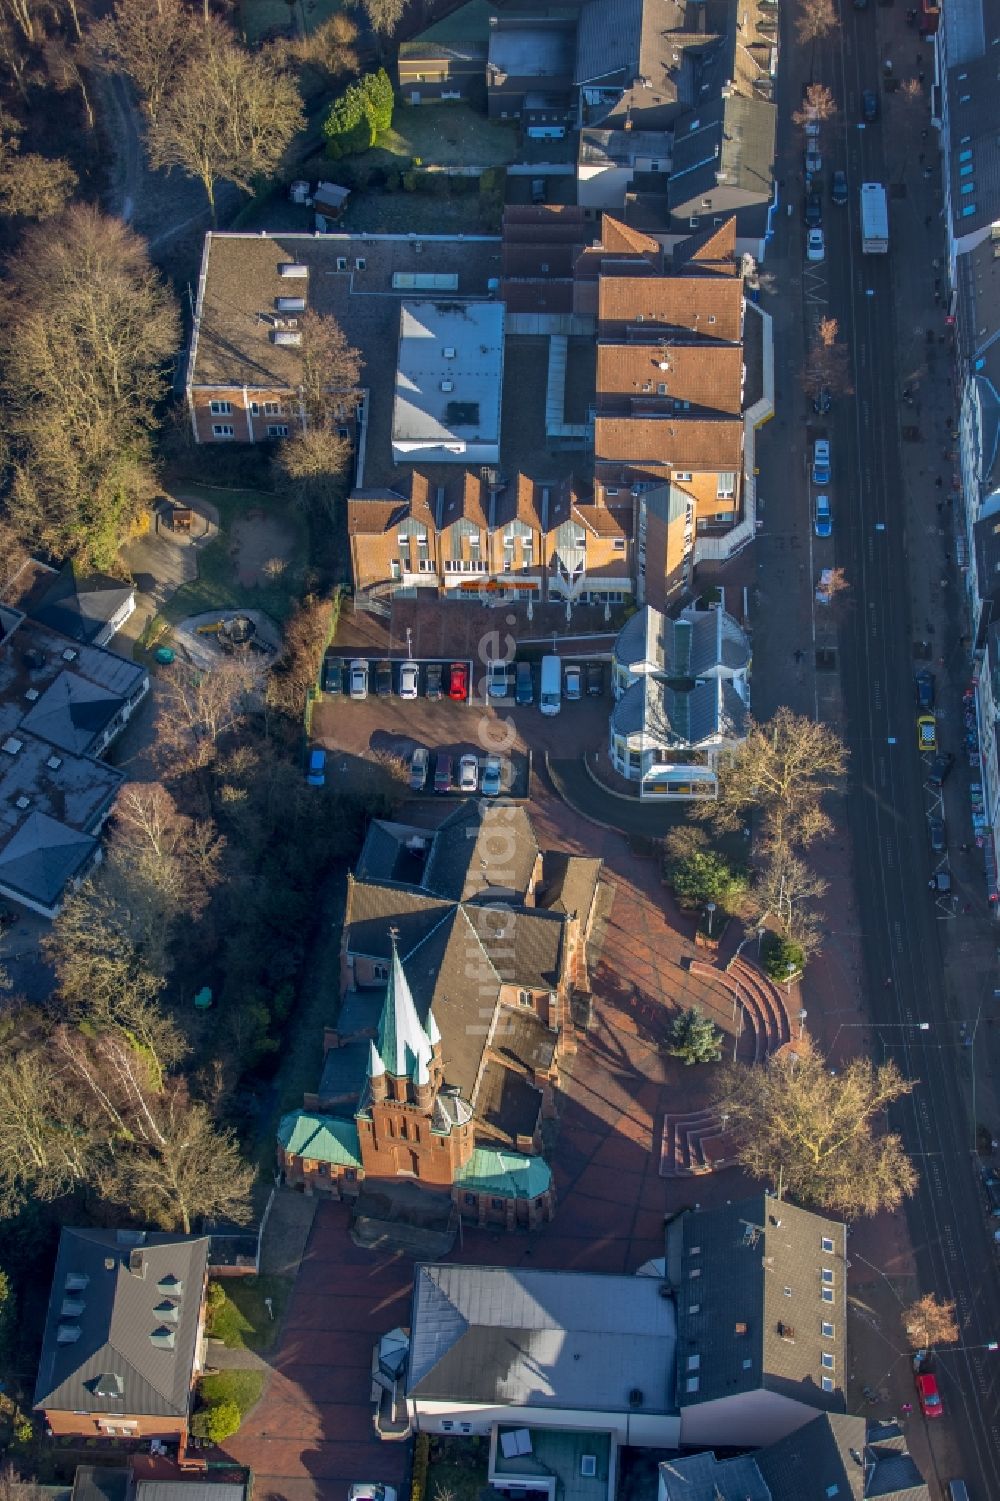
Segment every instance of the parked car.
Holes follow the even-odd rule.
[[[488,681],[487,692],[489,698],[506,698],[508,691],[508,675],[506,663],[498,660],[492,660],[488,665]]]
[[[1000,1219],[1000,1178],[992,1168],[984,1167],[982,1171],[983,1184],[990,1216]]]
[[[459,767],[459,787],[462,792],[470,793],[477,791],[479,778],[478,759],[474,753],[466,753],[460,758]]]
[[[604,690],[604,669],[600,663],[588,663],[586,669],[586,690],[588,696],[597,697],[603,696]]]
[[[825,257],[825,242],[822,228],[812,228],[808,230],[806,254],[807,260],[812,263],[818,263],[823,261]]]
[[[921,1411],[926,1419],[934,1419],[943,1416],[943,1407],[935,1375],[929,1372],[918,1372],[915,1377],[915,1384]]]
[[[928,889],[936,894],[947,894],[951,892],[952,884],[950,871],[942,869],[935,872],[928,882]]]
[[[423,790],[426,784],[429,770],[429,752],[425,747],[419,746],[414,749],[410,759],[409,787],[412,792],[419,792]]]
[[[547,201],[548,193],[546,178],[531,179],[531,187],[530,191],[532,204],[536,205],[543,204]]]
[[[391,661],[385,660],[375,662],[376,694],[380,697],[387,697],[392,695],[392,684],[393,678]]]
[[[822,221],[822,202],[818,192],[811,191],[806,194],[804,205],[804,214],[806,225],[811,228],[818,227]]]
[[[862,97],[862,118],[865,123],[872,123],[878,119],[879,107],[878,94],[873,90],[864,90]]]
[[[488,756],[484,762],[481,781],[481,790],[484,796],[491,797],[498,796],[501,790],[502,770],[500,757],[495,756]]]
[[[818,147],[818,142],[814,141],[807,147],[805,154],[805,171],[807,175],[814,176],[819,174],[822,170],[822,159]]]
[[[354,1483],[350,1488],[348,1501],[397,1501],[397,1493],[396,1489],[380,1482]]]
[[[937,749],[936,730],[936,721],[933,715],[920,715],[917,720],[917,731],[918,749],[922,752],[934,753]]]
[[[846,173],[841,170],[835,170],[832,175],[831,184],[831,197],[834,204],[840,206],[846,205],[848,198],[848,185]]]
[[[326,750],[320,747],[315,747],[310,753],[307,780],[309,785],[318,787],[325,785]]]
[[[582,669],[577,665],[570,664],[564,668],[564,696],[567,701],[579,701],[582,697]]]
[[[417,699],[419,692],[419,664],[409,659],[401,664],[399,670],[399,681],[398,692],[401,699],[410,700]]]
[[[449,671],[449,699],[456,701],[467,701],[469,688],[468,669],[467,663],[459,662],[451,664]]]
[[[932,763],[926,779],[928,785],[934,788],[941,788],[950,773],[954,763],[954,754],[950,752],[939,753]]]
[[[939,817],[930,817],[928,821],[928,829],[931,849],[934,854],[943,854],[947,846],[945,821]]]
[[[333,696],[340,695],[343,690],[343,664],[340,658],[328,655],[324,659],[322,673],[322,691]]]
[[[350,685],[349,694],[351,699],[360,700],[366,699],[368,695],[368,663],[362,658],[351,662],[349,673],[349,681]]]
[[[533,677],[531,663],[524,661],[518,661],[515,665],[515,703],[520,706],[530,705],[533,701]]]
[[[831,476],[831,451],[829,439],[817,439],[814,444],[812,472],[813,485],[825,487],[830,484]]]
[[[830,412],[832,405],[832,395],[828,387],[821,387],[812,398],[812,405],[814,412],[820,415],[826,415]]]
[[[451,755],[447,753],[438,753],[436,760],[434,786],[435,792],[447,792],[451,790],[453,778],[453,760]]]
[[[832,534],[832,515],[829,496],[825,494],[818,494],[815,500],[815,510],[814,525],[815,533],[818,538],[829,538]]]
[[[922,669],[915,674],[915,688],[918,707],[922,710],[927,711],[932,710],[935,702],[935,675],[928,669]]]
[[[437,701],[442,698],[442,685],[443,669],[440,663],[432,662],[427,665],[425,675],[425,696],[428,700]]]

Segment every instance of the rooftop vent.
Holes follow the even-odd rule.
[[[26,690],[24,697],[30,702],[36,701],[39,697],[39,690],[35,688],[31,687]]]
[[[14,757],[22,748],[24,742],[11,735],[0,746],[0,751]]]
[[[31,801],[27,796],[21,795],[15,801],[16,808],[21,811],[26,811],[31,805]]]
[[[71,1272],[66,1275],[64,1283],[64,1289],[67,1293],[84,1291],[89,1284],[89,1275],[78,1272]]]
[[[306,308],[306,299],[302,297],[280,296],[276,298],[276,307],[279,312],[286,312],[291,313],[300,312],[304,312]]]
[[[309,273],[308,266],[302,263],[292,262],[279,263],[279,274],[282,279],[303,279],[308,277]]]
[[[454,390],[454,382],[450,380],[442,380],[440,383],[440,389],[442,392],[449,393]]]
[[[73,1320],[80,1317],[84,1311],[85,1307],[84,1301],[79,1298],[69,1297],[64,1299],[61,1306],[60,1315],[61,1318]]]
[[[180,1306],[178,1302],[169,1299],[165,1299],[154,1307],[154,1313],[165,1323],[176,1323],[179,1318]]]
[[[735,1334],[738,1336],[745,1336],[748,1331],[748,1327],[747,1323],[742,1321],[735,1324]]]
[[[76,648],[69,647],[63,650],[61,654],[63,661],[70,662],[76,660],[79,654]]]
[[[300,330],[274,329],[271,336],[272,344],[280,346],[300,346],[302,341],[302,334]]]
[[[74,1343],[80,1339],[81,1335],[81,1328],[79,1324],[72,1324],[60,1323],[57,1328],[56,1339],[57,1344],[62,1345]]]
[[[179,1297],[183,1291],[183,1284],[181,1280],[171,1274],[168,1274],[157,1282],[157,1290],[162,1294],[174,1297]]]
[[[175,1347],[176,1339],[176,1330],[165,1325],[161,1325],[150,1333],[150,1339],[154,1346],[160,1349],[170,1350]]]
[[[121,1399],[124,1394],[124,1387],[122,1377],[115,1373],[101,1373],[91,1384],[94,1395],[105,1399]]]
[[[106,1271],[113,1272],[117,1265],[116,1258],[109,1256],[104,1258],[104,1266]]]
[[[62,765],[62,758],[57,755],[53,755],[46,759],[46,766],[52,770],[56,770]]]
[[[449,346],[444,348],[443,353],[444,358],[449,359],[454,359],[456,355],[456,348]]]

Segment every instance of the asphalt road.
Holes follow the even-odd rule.
[[[811,77],[830,86],[841,110],[838,120],[824,127],[824,265],[801,273],[805,322],[819,306],[837,318],[853,353],[855,400],[839,401],[818,431],[832,438],[836,561],[850,580],[853,602],[840,625],[840,660],[852,781],[849,810],[873,1026],[884,1050],[917,1085],[891,1117],[920,1173],[920,1186],[907,1211],[921,1289],[956,1301],[962,1332],[962,1345],[935,1358],[946,1418],[927,1427],[940,1482],[962,1473],[974,1498],[1000,1497],[1000,1354],[987,1351],[987,1341],[1000,1338],[1000,1284],[977,1175],[973,1119],[963,1080],[969,1072],[960,1023],[971,1031],[989,976],[977,976],[960,1013],[952,1009],[944,979],[942,928],[947,916],[926,887],[932,869],[925,822],[932,795],[924,785],[925,766],[916,745],[907,531],[917,532],[911,501],[900,481],[902,371],[897,353],[912,331],[895,329],[891,278],[900,257],[922,252],[898,240],[887,257],[861,256],[858,193],[862,181],[890,181],[883,135],[880,125],[859,129],[862,89],[875,89],[884,107],[877,29],[892,12],[854,9],[841,0],[842,28],[814,51]],[[851,193],[846,208],[831,207],[826,185],[831,168],[847,169]],[[781,116],[785,133],[803,78],[785,76]],[[801,135],[783,142],[785,171],[801,166]],[[795,220],[784,227],[792,257],[804,233],[794,192]],[[786,17],[786,57],[795,50]],[[923,618],[924,602],[913,601],[912,610]],[[902,218],[890,204],[890,224]]]

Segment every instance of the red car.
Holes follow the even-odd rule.
[[[933,1419],[943,1416],[943,1408],[935,1376],[930,1373],[918,1373],[915,1377],[915,1382],[920,1408],[926,1419]]]
[[[463,662],[451,663],[449,671],[449,699],[457,701],[466,701],[468,697],[468,664]]]

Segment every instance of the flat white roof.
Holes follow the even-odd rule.
[[[463,301],[451,297],[437,300],[406,301],[401,304],[399,340],[392,433],[393,443],[499,443],[505,311],[504,303],[493,301]]]

